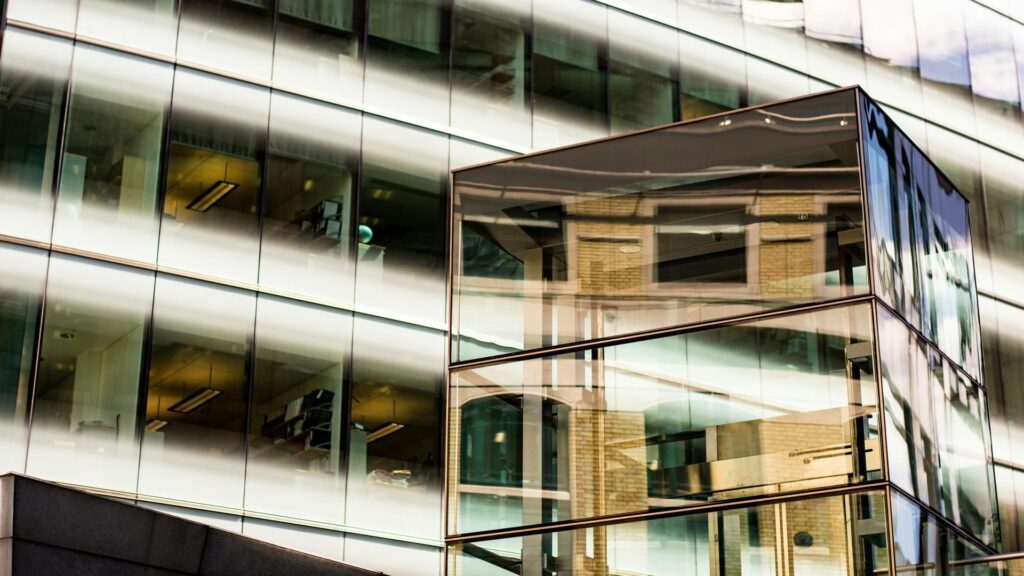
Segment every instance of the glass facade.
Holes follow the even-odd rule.
[[[533,237],[502,237],[503,243],[538,242],[552,258],[518,263],[503,250],[486,254],[487,237],[462,236],[463,250],[476,249],[478,273],[465,282],[456,360],[736,316],[867,294],[879,288],[864,262],[905,249],[892,273],[908,307],[886,300],[924,338],[935,339],[943,372],[987,383],[984,390],[940,380],[950,396],[954,439],[990,404],[1004,550],[1024,548],[1024,426],[1024,353],[1014,323],[1024,312],[1024,197],[1018,184],[1024,171],[1024,8],[1007,0],[804,0],[796,2],[704,0],[6,0],[0,28],[0,287],[0,467],[173,509],[274,541],[398,574],[436,575],[441,569],[445,408],[447,225],[449,169],[855,83],[863,85],[885,110],[858,157],[854,124],[801,135],[775,153],[762,148],[721,167],[745,173],[691,175],[684,202],[639,204],[633,232],[582,230],[576,248],[607,250],[606,255],[570,262],[549,239],[602,202],[565,207],[528,181],[517,196],[484,190],[473,200],[536,222]],[[777,190],[812,187],[818,203],[773,214],[731,201],[681,220],[704,197],[757,186]],[[937,176],[918,174],[913,156],[905,160],[911,183],[871,172],[894,143],[896,123],[943,171]],[[936,221],[898,224],[846,244],[870,215],[862,196],[904,197],[906,214],[932,215]],[[643,260],[644,279],[602,288],[574,283],[584,262],[628,269]],[[800,243],[806,254],[787,253],[786,279],[761,290],[763,268],[734,248],[757,241],[757,263]],[[842,355],[830,344],[801,377],[853,388],[831,371]],[[969,198],[968,214],[931,212],[947,180]],[[976,301],[983,321],[950,327],[947,315]],[[834,339],[846,331],[792,326],[793,340]],[[609,184],[637,200],[649,193],[638,177]],[[679,134],[692,155],[710,153],[696,135]],[[965,283],[965,250],[974,250],[977,280]],[[779,133],[797,121],[779,117],[759,130]],[[687,261],[686,252],[720,246],[716,256]],[[605,379],[617,369],[598,357],[594,373]],[[627,214],[625,203],[607,207],[609,221]],[[743,370],[772,355],[754,349]],[[506,231],[510,222],[495,221],[476,228]],[[531,323],[507,321],[529,311]]]
[[[850,88],[453,171],[452,363],[449,367],[447,501],[448,573],[504,570],[554,574],[583,566],[598,573],[662,573],[684,563],[695,573],[899,573],[945,557],[942,570],[995,549],[1000,531],[986,393],[979,377],[980,334],[967,200],[860,89]],[[480,301],[502,310],[503,338],[522,345],[504,348],[485,338],[497,314],[472,308]],[[734,512],[744,522],[751,548],[735,547]],[[861,491],[884,488],[883,504],[871,503]],[[647,295],[670,286],[668,297],[655,303]],[[848,524],[874,526],[862,536]]]

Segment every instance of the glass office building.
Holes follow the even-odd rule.
[[[831,92],[453,172],[452,364],[449,371],[446,535],[451,543],[447,574],[533,573],[660,574],[874,574],[914,571],[968,559],[997,545],[999,530],[985,389],[980,380],[980,337],[967,201],[876,105],[855,88]],[[936,535],[909,526],[915,518],[929,518]],[[507,312],[504,322],[489,321],[492,303]]]
[[[806,280],[771,282],[748,256],[733,214],[687,205],[733,250],[716,261],[660,262],[649,273],[673,283],[707,267],[709,289],[700,305],[670,304],[672,294],[649,294],[650,311],[624,306],[614,321],[574,329],[552,304],[547,331],[528,333],[509,319],[531,305],[505,294],[502,281],[566,261],[509,260],[478,238],[477,266],[499,280],[474,287],[472,313],[462,311],[456,361],[774,311],[839,299],[887,297],[892,324],[858,307],[731,329],[664,336],[681,348],[735,339],[738,371],[757,368],[761,354],[785,364],[790,344],[815,333],[823,362],[793,382],[822,381],[829,397],[790,398],[810,417],[858,418],[879,437],[848,438],[838,420],[824,420],[821,443],[863,446],[863,459],[812,460],[815,466],[846,465],[840,475],[875,480],[885,397],[857,416],[845,394],[874,388],[881,372],[839,378],[840,342],[877,333],[921,353],[900,360],[900,371],[931,370],[973,415],[989,407],[1001,530],[981,530],[971,538],[1007,551],[1024,549],[1024,452],[1024,346],[1015,329],[1024,319],[1024,123],[1024,6],[1005,0],[5,0],[0,28],[0,377],[0,468],[84,488],[387,573],[433,576],[443,572],[445,443],[449,170],[843,86],[861,84],[886,112],[877,154],[894,149],[897,124],[968,199],[980,320],[968,334],[947,325],[949,308],[926,306],[897,233],[884,240],[892,262],[890,294],[868,283],[867,269],[828,259]],[[607,499],[580,510],[536,502],[489,512],[484,493],[473,493],[465,504],[502,527],[614,514],[636,506]],[[802,222],[781,222],[778,232],[805,225],[806,248],[843,252],[860,215],[855,194],[838,193],[812,208],[849,222],[824,231]],[[913,517],[923,526],[934,514],[976,531],[977,517],[953,518],[928,461],[915,460],[903,491],[930,509]],[[821,146],[844,164],[827,186],[854,188],[853,138]],[[663,228],[648,241],[668,247],[701,239],[695,227]],[[821,479],[746,476],[728,491],[768,491],[768,485]],[[902,380],[887,392],[908,402],[926,388]],[[666,473],[653,483],[671,501],[679,484]],[[550,285],[556,301],[593,286]],[[839,511],[852,482],[818,506]],[[784,248],[765,230],[763,255]],[[476,408],[501,420],[505,405]],[[861,510],[884,500],[861,492]],[[652,207],[669,216],[687,203]],[[649,419],[673,430],[668,412]],[[782,407],[765,397],[763,415]],[[774,340],[775,353],[750,343]],[[938,413],[927,425],[940,435]],[[615,255],[636,247],[619,241]],[[629,209],[611,204],[609,216]]]

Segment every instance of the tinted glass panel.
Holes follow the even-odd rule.
[[[155,262],[157,245],[157,202],[166,113],[171,94],[172,66],[81,45],[75,51],[72,97],[64,150],[60,188],[53,238],[53,243],[138,261]]]
[[[7,244],[0,244],[0,336],[0,470],[22,473],[25,469],[28,411],[31,400],[31,378],[38,327],[39,310],[47,266],[47,258],[44,252]]]
[[[351,305],[353,285],[353,200],[356,183],[355,169],[358,163],[361,115],[347,110],[306,99],[275,92],[271,104],[270,151],[267,188],[262,226],[261,258],[259,272],[261,286]]]
[[[175,78],[170,147],[159,251],[159,263],[164,266],[246,282],[256,282],[259,248],[259,209],[270,91],[226,79],[179,68]]]
[[[993,544],[998,536],[998,523],[985,392],[887,311],[880,309],[878,317],[881,358],[880,367],[885,400],[889,471],[892,481],[967,530],[985,543]]]
[[[249,374],[248,361],[255,308],[255,297],[252,293],[159,274],[156,285],[146,407],[146,420],[139,474],[139,493],[195,503],[241,509],[244,483],[246,414]]]
[[[350,313],[261,295],[257,304],[255,362],[252,417],[247,458],[245,509],[291,518],[340,524],[344,523],[344,463],[346,432],[345,380],[348,373],[347,353],[351,330]]]
[[[815,312],[569,354],[453,372],[450,386],[451,426],[449,434],[449,525],[452,532],[465,533],[605,515],[639,512],[752,495],[859,482],[880,476],[876,387],[873,370],[870,306],[863,305]]]
[[[688,120],[745,106],[746,82],[745,59],[743,53],[722,46],[695,36],[681,34],[678,40],[680,44],[680,84],[679,91],[681,120]]]
[[[56,167],[58,142],[66,84],[71,60],[71,42],[12,28],[4,33],[2,59],[0,63],[0,96],[6,104],[0,108],[0,202],[4,206],[0,213],[0,233],[49,243],[53,213],[52,199]]]
[[[487,540],[448,547],[448,576],[505,576],[519,573],[519,566],[539,566],[538,574],[566,573],[627,574],[659,576],[682,574],[701,576],[726,575],[749,576],[793,573],[798,575],[839,574],[889,574],[885,500],[881,491],[843,496],[837,496],[724,511],[592,527],[497,540]]]
[[[696,322],[866,292],[853,93],[845,92],[778,106],[509,161],[455,173],[455,225],[461,243],[455,268],[454,321],[458,358],[464,360],[498,353]]]
[[[865,100],[865,167],[870,205],[875,291],[893,308],[955,360],[974,377],[978,377],[980,348],[972,248],[966,201],[953,186],[876,105]]]
[[[138,468],[140,427],[138,415],[146,321],[152,305],[154,274],[149,272],[65,256],[54,255],[50,262],[46,298],[46,312],[35,394],[31,441],[27,472],[32,475],[74,484],[130,492],[135,492]]]

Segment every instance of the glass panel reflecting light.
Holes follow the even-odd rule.
[[[351,306],[353,296],[353,199],[361,133],[361,114],[275,91],[271,103],[268,179],[262,226],[262,238],[259,272],[260,285],[306,297],[321,298]]]
[[[4,32],[2,59],[0,63],[0,96],[4,104],[0,109],[0,205],[0,234],[7,235],[49,243],[53,216],[52,194],[57,160],[57,149],[65,91],[72,55],[72,42],[48,36],[12,28]]]
[[[154,273],[67,256],[54,255],[50,261],[46,297],[46,311],[36,388],[27,474],[84,486],[130,492],[136,490],[141,426],[138,420],[140,376],[143,370],[143,341],[153,296]]]
[[[886,530],[886,507],[883,492],[867,492],[722,511],[583,528],[504,539],[455,544],[448,547],[448,576],[507,576],[521,573],[520,566],[538,567],[537,574],[625,574],[651,576],[691,575],[698,576],[733,575],[738,576],[868,574],[890,574]]]
[[[874,378],[870,307],[861,304],[560,355],[452,372],[450,388],[449,503],[450,531],[464,533],[697,504],[743,496],[859,482],[880,477],[876,386]]]
[[[56,244],[138,261],[155,262],[157,243],[157,202],[166,113],[171,94],[172,66],[114,52],[80,45],[75,49],[74,78],[64,151],[60,187],[53,239]]]
[[[170,127],[171,139],[159,250],[159,265],[244,282],[256,282],[258,266],[260,198],[269,106],[269,90],[180,68],[176,71],[172,117]]]
[[[276,25],[273,74],[275,84],[328,99],[354,103],[362,102],[363,61],[358,57],[362,25],[359,19],[361,3],[350,0],[280,0],[278,4],[278,17]]]
[[[172,0],[79,0],[80,4],[78,12],[77,32],[80,36],[99,39],[104,41],[169,57],[174,56],[177,41],[178,23],[176,2]]]
[[[255,311],[255,295],[250,292],[159,274],[156,283],[146,405],[146,420],[139,471],[139,493],[188,502],[241,509],[243,500],[247,403],[250,367],[248,361]]]
[[[867,288],[853,93],[842,93],[666,128],[625,139],[615,139],[474,168],[454,173],[456,231],[460,242],[455,280],[453,328],[459,360],[662,327],[683,325],[767,309],[865,293]]]
[[[356,316],[353,337],[353,385],[351,395],[351,420],[348,473],[347,525],[432,539],[440,539],[441,459],[441,370],[444,364],[444,336],[442,332],[387,320]]]
[[[31,381],[40,307],[47,267],[46,252],[0,242],[0,471],[23,473],[25,469],[28,412],[31,401]]]
[[[344,453],[346,410],[345,401],[348,345],[351,332],[351,317],[349,313],[262,295],[257,304],[254,377],[252,395],[252,415],[247,456],[245,506],[249,510],[291,518],[341,524],[344,520]]]

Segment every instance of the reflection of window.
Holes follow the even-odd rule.
[[[524,439],[524,428],[532,428],[534,424],[524,410],[524,397],[520,395],[501,395],[484,397],[467,403],[461,408],[461,444],[460,483],[518,487],[524,485],[524,458],[539,459],[535,451],[540,450],[541,472],[543,489],[558,490],[559,464],[566,465],[559,453],[559,444],[567,441],[569,406],[545,399],[540,404],[540,416],[541,436],[539,445],[530,439]]]
[[[525,99],[525,33],[520,22],[486,14],[457,6],[455,16],[454,68],[457,78],[456,82],[472,92],[490,96],[495,103],[508,103],[522,106]]]
[[[662,206],[658,208],[656,234],[658,261],[656,265],[655,278],[657,282],[732,283],[747,283],[747,245],[746,236],[747,216],[745,206],[691,206]]]

